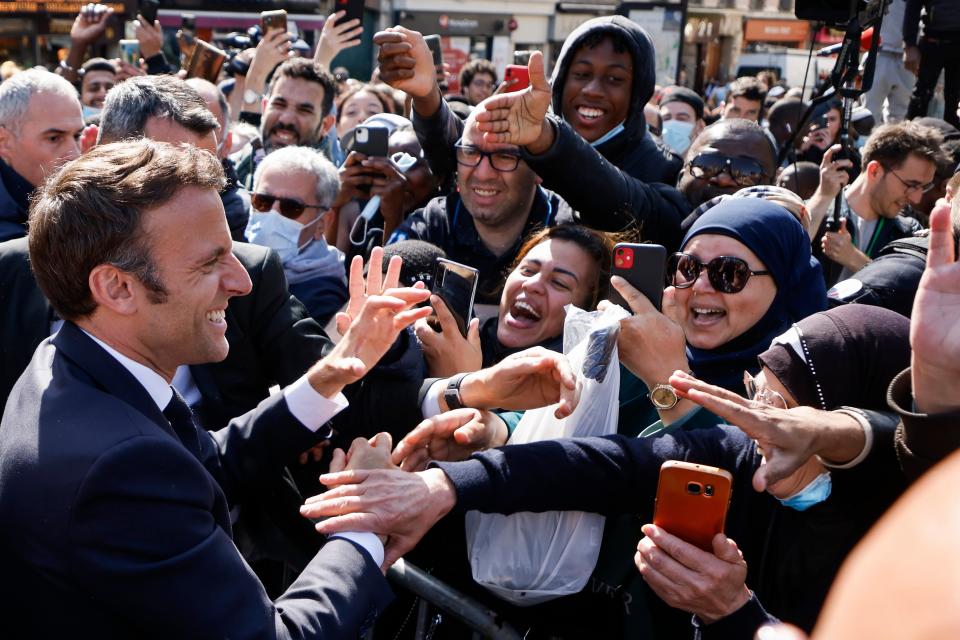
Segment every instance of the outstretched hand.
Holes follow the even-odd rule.
[[[910,341],[912,349],[912,375],[914,399],[919,410],[925,413],[944,413],[955,410],[960,406],[960,264],[956,259],[950,211],[940,209],[931,213],[929,244],[927,263],[914,301],[910,331]]]
[[[532,153],[540,153],[550,146],[553,140],[553,131],[551,125],[545,119],[552,98],[551,87],[545,76],[542,52],[537,51],[532,53],[527,66],[531,85],[520,92],[512,92],[507,88],[505,93],[494,95],[479,104],[476,118],[478,129],[483,133],[485,142],[529,146]]]
[[[458,409],[443,413],[423,421],[400,441],[392,455],[392,461],[403,469],[413,471],[422,470],[430,460],[451,461],[463,460],[475,452],[504,444],[508,437],[506,424],[493,413],[474,409]]]
[[[421,33],[400,26],[396,26],[374,34],[373,43],[379,46],[378,61],[380,72],[380,79],[391,87],[405,92],[414,98],[425,98],[437,91],[436,71],[432,55]]]
[[[314,61],[329,69],[331,62],[342,50],[360,45],[363,28],[359,20],[355,19],[339,22],[346,16],[346,11],[337,11],[327,17],[324,23],[314,57]]]

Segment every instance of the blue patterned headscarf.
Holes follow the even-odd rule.
[[[744,370],[758,371],[757,356],[769,347],[773,339],[785,331],[794,323],[827,307],[826,291],[820,264],[811,256],[810,237],[794,216],[782,206],[761,199],[745,198],[732,198],[719,203],[701,216],[691,227],[684,238],[681,246],[685,247],[693,237],[702,234],[724,235],[737,240],[749,248],[769,270],[777,288],[776,296],[762,318],[744,333],[725,344],[709,351],[687,345],[687,354],[694,376],[743,395],[742,375]]]

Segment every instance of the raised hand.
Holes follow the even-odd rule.
[[[841,150],[842,146],[838,144],[832,146],[825,152],[820,165],[820,184],[819,189],[822,194],[834,198],[848,182],[850,177],[847,169],[852,167],[852,161],[848,159],[833,160],[833,156]]]
[[[329,517],[315,525],[317,530],[324,534],[346,531],[369,531],[389,537],[385,550],[384,568],[388,568],[414,546],[437,521],[452,509],[456,502],[456,491],[446,475],[440,469],[431,469],[415,473],[396,470],[351,470],[322,475],[319,481],[330,489],[326,492],[308,499],[301,509],[301,514],[309,518]]]
[[[396,26],[374,34],[373,43],[379,46],[378,59],[381,80],[392,87],[405,92],[414,98],[426,98],[437,93],[436,71],[431,53],[421,33],[400,26]]]
[[[482,352],[479,333],[479,320],[475,318],[470,321],[466,338],[463,337],[453,316],[442,299],[437,296],[431,296],[431,304],[441,328],[440,332],[435,331],[426,319],[418,321],[415,325],[415,333],[421,344],[431,377],[449,377],[461,372],[478,371],[482,366]]]
[[[564,355],[541,347],[534,347],[509,356],[494,366],[466,376],[461,383],[461,398],[466,406],[484,409],[526,410],[557,404],[556,417],[563,418],[572,414],[578,403],[580,390],[575,373]]]
[[[931,212],[929,245],[927,264],[916,295],[911,318],[910,339],[912,350],[912,378],[914,399],[920,411],[926,413],[944,413],[960,408],[960,265],[956,260],[950,211],[939,209]],[[959,206],[955,196],[953,207]]]
[[[90,3],[83,7],[75,19],[70,31],[70,37],[73,42],[82,45],[86,45],[98,39],[105,32],[108,21],[113,12],[112,8],[102,4]]]
[[[274,68],[288,58],[290,54],[290,42],[291,34],[282,30],[274,29],[265,34],[257,46],[246,77],[246,87],[263,94],[265,88],[266,79]]]
[[[847,229],[847,218],[840,218],[840,228],[835,232],[825,232],[821,242],[824,254],[829,258],[853,271],[857,271],[870,261],[869,257],[861,251],[853,244],[851,235]]]
[[[382,247],[375,247],[370,253],[367,278],[363,274],[363,261],[361,256],[354,256],[350,266],[348,287],[349,299],[346,311],[338,313],[336,317],[336,327],[339,334],[345,335],[353,319],[357,317],[368,297],[382,295],[386,290],[398,288],[402,261],[398,255],[390,259],[385,277],[382,270],[383,251]]]
[[[140,51],[142,56],[145,60],[155,55],[161,51],[163,42],[162,37],[162,29],[158,20],[151,24],[138,14],[137,19],[133,23],[135,36],[140,44]]]
[[[488,142],[530,146],[530,152],[539,153],[549,148],[553,140],[553,128],[545,119],[551,100],[551,88],[545,76],[542,52],[533,52],[528,63],[530,86],[519,92],[504,93],[487,98],[479,105],[476,118],[478,129],[484,133],[484,140]]]
[[[793,474],[808,471],[803,467],[812,456],[817,455],[837,463],[844,463],[854,458],[861,452],[865,441],[863,431],[855,419],[843,413],[817,410],[811,407],[798,407],[790,409],[779,409],[760,402],[750,401],[728,390],[704,382],[678,370],[669,379],[677,394],[694,402],[739,428],[759,444],[766,461],[753,475],[753,488],[758,491],[763,491],[786,480],[775,488],[783,488],[793,484],[788,480]]]
[[[322,29],[314,56],[314,61],[329,69],[331,62],[341,50],[360,45],[363,28],[359,20],[353,19],[344,22],[340,22],[345,15],[346,11],[338,11],[327,17]]]
[[[713,553],[706,552],[652,524],[647,524],[642,529],[646,537],[638,543],[635,564],[648,585],[669,606],[692,613],[708,624],[727,616],[739,609],[750,599],[751,594],[746,585],[747,565],[735,542],[721,533],[713,538]]]
[[[430,460],[453,461],[465,459],[475,452],[505,444],[508,434],[505,423],[493,413],[474,409],[456,409],[425,420],[404,437],[392,453],[392,461],[404,470],[415,471],[422,470]]]
[[[334,450],[329,467],[329,473],[336,473],[347,470],[362,469],[392,469],[396,467],[391,461],[392,436],[386,432],[381,432],[369,439],[363,438],[354,439],[349,449],[346,453],[339,448]]]

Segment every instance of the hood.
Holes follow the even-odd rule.
[[[572,55],[580,46],[585,37],[598,32],[619,34],[628,45],[634,67],[631,102],[624,128],[629,137],[642,136],[646,130],[646,123],[643,113],[643,108],[653,95],[655,86],[655,49],[649,34],[637,24],[623,16],[615,15],[594,18],[585,22],[568,36],[562,47],[551,79],[553,112],[562,118],[562,93],[571,62]]]

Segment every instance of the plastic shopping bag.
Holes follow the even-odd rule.
[[[466,515],[467,547],[474,580],[502,599],[521,606],[527,606],[579,592],[587,582],[597,562],[603,533],[604,517],[596,513],[569,512],[520,513],[507,516],[471,511]],[[582,391],[577,409],[564,420],[554,417],[555,405],[526,412],[507,444],[514,444],[568,437],[598,436],[616,432],[619,406],[619,365],[617,353],[620,320],[630,314],[614,304],[603,312],[585,312],[569,304],[564,327],[564,351],[577,375]]]

